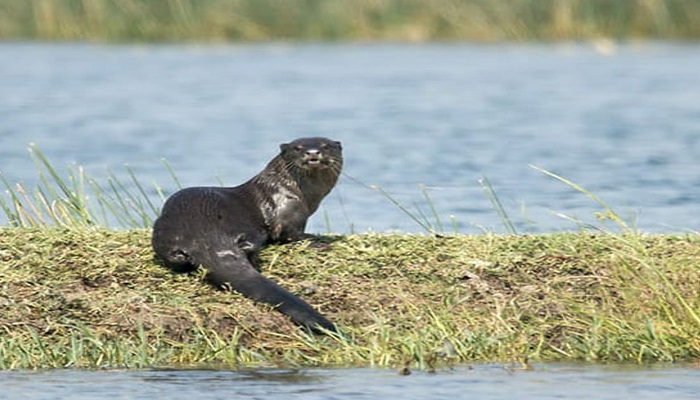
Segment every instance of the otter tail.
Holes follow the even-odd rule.
[[[320,328],[337,333],[336,326],[316,311],[306,302],[260,274],[249,261],[247,256],[239,248],[233,250],[209,251],[201,255],[201,264],[207,268],[207,278],[210,282],[218,287],[232,289],[255,301],[270,304],[277,310],[291,318],[294,323],[318,333],[324,333]]]

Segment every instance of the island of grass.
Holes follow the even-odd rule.
[[[568,233],[518,236],[514,235],[446,236],[380,235],[322,236],[316,242],[304,241],[282,246],[271,246],[262,252],[260,263],[263,273],[301,296],[340,326],[344,336],[313,336],[292,324],[285,316],[234,293],[216,290],[202,280],[202,274],[180,275],[171,273],[157,262],[150,247],[150,231],[140,229],[117,231],[93,228],[6,228],[0,230],[0,368],[64,368],[218,367],[223,368],[325,366],[363,366],[431,368],[478,361],[511,362],[517,361],[666,362],[694,361],[700,354],[700,235],[663,235]]]

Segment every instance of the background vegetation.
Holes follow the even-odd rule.
[[[378,0],[50,0],[0,0],[0,38],[14,39],[121,41],[205,41],[312,40],[381,40],[414,41],[447,40],[492,41],[596,39],[601,38],[626,39],[696,39],[700,37],[700,0]]]

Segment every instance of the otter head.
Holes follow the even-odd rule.
[[[313,138],[301,138],[285,144],[280,145],[282,158],[290,165],[297,167],[299,169],[311,172],[316,171],[330,170],[339,175],[342,165],[342,147],[340,142],[331,140],[326,138],[315,137]]]

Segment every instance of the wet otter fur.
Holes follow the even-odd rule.
[[[304,232],[308,218],[315,212],[323,198],[329,193],[336,183],[342,168],[342,148],[340,142],[324,138],[301,138],[280,146],[280,152],[260,173],[241,185],[234,187],[190,187],[178,191],[167,200],[153,227],[152,245],[156,253],[168,267],[177,272],[193,271],[201,265],[205,268],[208,281],[220,288],[234,290],[257,302],[266,303],[290,317],[293,322],[315,332],[336,331],[336,326],[301,299],[260,274],[254,264],[255,253],[269,243],[284,243],[305,238]]]

